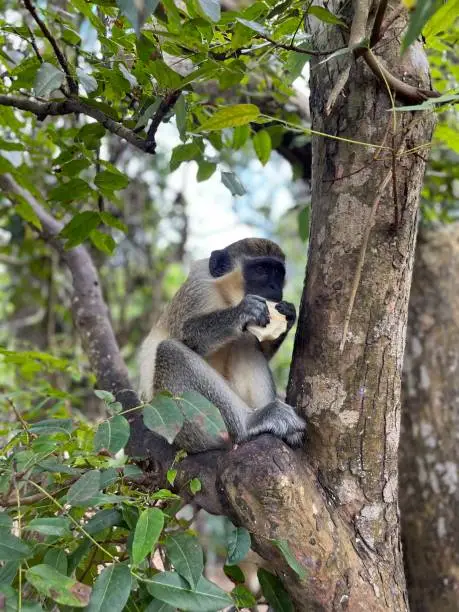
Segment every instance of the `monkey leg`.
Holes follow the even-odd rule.
[[[303,441],[306,427],[306,423],[295,411],[291,406],[277,399],[264,407],[253,412],[249,416],[247,425],[248,433],[248,440],[263,433],[270,433],[282,439],[290,446],[294,448],[301,446]]]
[[[247,404],[230,388],[226,380],[217,372],[202,358],[178,340],[170,339],[161,342],[158,347],[156,357],[154,391],[167,390],[175,395],[179,395],[187,391],[195,391],[200,393],[215,405],[220,411],[232,441],[237,442],[247,439],[247,423],[251,410]],[[229,446],[229,441],[212,437],[194,424],[187,421],[176,439],[176,444],[189,452],[197,452],[214,448],[223,448]]]

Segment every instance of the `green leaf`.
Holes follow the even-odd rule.
[[[335,15],[325,8],[320,6],[313,5],[308,9],[307,14],[312,15],[319,19],[319,20],[323,22],[337,25],[341,25],[347,27],[345,23]]]
[[[15,206],[15,210],[19,215],[22,218],[27,222],[31,224],[39,230],[41,230],[42,226],[41,222],[30,203],[20,194],[14,194]]]
[[[148,404],[144,406],[142,411],[144,423],[148,429],[157,433],[165,438],[171,444],[176,436],[182,428],[184,422],[184,418],[182,412],[177,406],[176,402],[171,398],[163,395],[158,395]]]
[[[29,431],[36,434],[42,434],[47,435],[55,433],[61,433],[70,434],[72,430],[73,426],[71,419],[51,418],[40,421],[34,423],[29,426]]]
[[[119,230],[125,233],[129,232],[126,224],[118,218],[107,212],[103,211],[104,212],[100,212],[100,216],[104,224],[111,227]]]
[[[190,482],[190,490],[193,495],[194,495],[200,491],[202,487],[201,481],[197,478],[193,478]]]
[[[68,560],[67,556],[65,552],[62,548],[50,548],[46,553],[43,559],[43,563],[52,567],[62,574],[67,575],[68,569]]]
[[[25,572],[26,579],[31,584],[41,593],[56,602],[67,606],[80,607],[85,607],[88,603],[91,592],[91,588],[84,584],[59,572],[54,568],[49,565],[41,564],[32,567]]]
[[[422,1],[417,1],[414,11],[411,14],[407,30],[401,46],[401,50],[402,52],[408,48],[416,39],[421,33],[425,25],[432,16],[441,5],[441,0],[424,0]]]
[[[177,476],[177,470],[175,469],[169,469],[167,472],[167,481],[171,486],[174,484],[176,476]]]
[[[83,142],[87,149],[93,150],[97,149],[100,145],[100,140],[105,134],[105,129],[99,122],[93,122],[85,125],[80,129],[75,138],[76,142]]]
[[[200,182],[204,181],[208,179],[213,175],[215,171],[217,166],[215,163],[204,160],[200,160],[198,163],[198,169],[196,177],[197,181]]]
[[[138,565],[147,555],[151,553],[160,535],[164,525],[164,514],[159,508],[148,508],[141,513],[136,525],[132,546],[132,559],[134,564]]]
[[[270,605],[278,612],[294,612],[293,604],[288,594],[285,590],[279,578],[262,568],[259,568],[257,574],[263,594]]]
[[[234,128],[233,135],[232,147],[235,151],[241,149],[247,141],[250,135],[250,129],[248,125],[244,125],[242,126],[238,126]]]
[[[91,470],[82,475],[69,489],[67,495],[67,501],[70,505],[75,506],[83,504],[95,496],[96,496],[100,489],[101,474],[99,470]]]
[[[60,232],[60,236],[67,239],[65,246],[67,250],[74,247],[83,242],[100,223],[100,216],[98,212],[92,211],[85,211],[78,213],[65,226]]]
[[[103,390],[94,390],[94,394],[100,399],[107,403],[110,403],[115,402],[115,397],[111,392]]]
[[[305,568],[301,565],[293,554],[286,540],[279,540],[273,539],[272,541],[279,550],[280,550],[288,564],[298,575],[302,579],[306,576],[307,572]]]
[[[161,572],[153,577],[152,581],[148,583],[147,589],[154,597],[186,612],[213,612],[229,606],[233,603],[227,593],[203,577],[199,579],[196,589],[192,590],[184,579],[175,572]]]
[[[59,88],[64,83],[65,75],[62,70],[47,62],[43,62],[37,72],[35,77],[34,88],[35,95],[41,97],[46,97]]]
[[[113,193],[114,191],[126,188],[129,183],[129,178],[125,175],[120,172],[116,172],[111,170],[104,170],[96,174],[94,182],[98,188],[105,192],[109,194]]]
[[[97,249],[106,254],[111,255],[114,251],[116,247],[116,243],[111,235],[103,232],[96,229],[96,230],[91,231],[89,237],[91,241]]]
[[[51,200],[63,202],[69,202],[77,200],[86,200],[88,196],[92,191],[87,182],[80,178],[76,177],[55,187],[49,192],[49,199]]]
[[[60,174],[65,176],[72,177],[78,174],[83,170],[89,167],[92,163],[87,159],[76,159],[68,162],[62,165],[60,169]]]
[[[94,438],[94,445],[96,452],[105,449],[112,453],[116,453],[126,445],[129,439],[130,433],[130,427],[126,418],[121,415],[117,415],[101,423],[98,428]]]
[[[12,519],[5,511],[1,511],[3,512],[0,512],[0,531],[3,532],[4,530],[9,531],[12,529],[13,523]]]
[[[209,118],[203,122],[199,128],[200,131],[205,131],[220,130],[226,128],[244,125],[256,120],[260,116],[260,111],[256,105],[250,104],[238,104],[240,105],[227,106],[216,112]]]
[[[17,151],[23,151],[25,148],[24,144],[19,142],[13,142],[2,139],[0,139],[0,150]]]
[[[453,27],[459,15],[459,0],[449,0],[437,10],[428,21],[425,26],[422,33],[429,43],[429,39],[439,34],[447,31],[451,27]]]
[[[244,574],[240,567],[236,565],[224,565],[223,570],[225,574],[232,582],[237,583],[243,584],[246,579]]]
[[[186,105],[185,98],[182,93],[177,100],[175,107],[176,125],[179,132],[180,138],[182,142],[185,141],[186,135],[187,118],[186,111]]]
[[[310,206],[305,206],[299,213],[297,218],[298,224],[298,232],[300,237],[303,242],[307,242],[309,235],[310,213]]]
[[[6,585],[11,585],[15,578],[19,568],[20,564],[17,560],[13,561],[9,561],[5,562],[3,566],[0,569],[0,588]]]
[[[154,599],[148,604],[148,605],[145,610],[145,612],[176,612],[176,608],[164,602]]]
[[[179,167],[182,162],[186,161],[193,160],[201,156],[201,151],[199,147],[196,143],[192,142],[193,143],[177,145],[173,150],[170,162],[170,168],[171,172],[175,171]]]
[[[0,560],[5,561],[14,561],[29,557],[32,553],[30,546],[15,536],[7,532],[2,531],[0,539]]]
[[[221,172],[221,178],[222,182],[230,191],[233,196],[241,196],[246,194],[247,192],[245,188],[236,175],[232,172]]]
[[[191,589],[195,589],[203,571],[204,565],[202,548],[199,543],[196,537],[190,535],[185,533],[179,533],[177,534],[168,536],[165,541],[167,556],[177,572],[187,581]]]
[[[265,36],[269,36],[269,30],[258,22],[237,17],[238,22],[254,31],[255,31]]]
[[[206,398],[199,393],[190,391],[183,393],[181,397],[176,400],[186,420],[197,424],[203,431],[216,438],[227,435],[227,430],[224,422],[219,410]]]
[[[134,2],[131,0],[116,0],[116,3],[120,9],[120,10],[127,18],[135,29],[137,36],[140,36],[140,30],[147,19],[156,9],[159,3],[159,0],[138,0]]]
[[[79,82],[81,83],[87,93],[91,93],[97,89],[98,85],[97,81],[92,75],[87,73],[87,71],[81,68],[77,68],[76,71]]]
[[[253,143],[254,149],[260,162],[264,165],[268,162],[271,154],[272,146],[270,134],[265,130],[261,130],[254,135],[253,139]]]
[[[122,612],[129,597],[132,584],[132,577],[128,566],[123,564],[111,564],[103,570],[96,580],[87,610],[87,612]]]
[[[251,546],[251,539],[250,534],[244,527],[235,527],[230,533],[228,539],[228,547],[226,565],[235,565],[245,558]]]
[[[25,529],[37,532],[46,535],[64,536],[70,533],[70,520],[65,517],[43,517],[39,518],[33,519],[25,526]]]
[[[61,32],[62,30],[62,39],[68,44],[72,46],[76,46],[77,45],[81,42],[81,38],[78,33],[74,30],[67,26],[63,26]]]
[[[252,609],[256,604],[256,600],[252,593],[247,589],[248,588],[241,584],[234,588],[231,592],[231,596],[232,596],[235,604],[238,609],[247,608]]]
[[[197,0],[198,9],[202,16],[206,18],[210,21],[215,23],[219,22],[221,15],[220,0]]]

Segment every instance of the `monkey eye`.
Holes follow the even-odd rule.
[[[255,269],[256,274],[261,275],[267,274],[264,266],[262,265],[257,265]]]

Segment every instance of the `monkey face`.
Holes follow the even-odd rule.
[[[285,264],[280,260],[273,257],[251,257],[243,260],[243,275],[246,295],[251,294],[257,295],[271,301],[278,302],[282,300],[284,282],[285,280]]]

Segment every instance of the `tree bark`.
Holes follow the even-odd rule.
[[[399,536],[397,497],[397,457],[399,430],[400,378],[416,227],[418,198],[424,169],[423,156],[407,154],[410,149],[429,143],[433,121],[430,114],[401,113],[394,126],[387,90],[362,60],[349,55],[312,63],[311,106],[315,135],[313,139],[313,172],[312,223],[306,283],[302,299],[288,397],[310,421],[310,435],[304,453],[296,453],[272,436],[262,436],[229,452],[210,452],[188,457],[179,464],[176,482],[179,492],[194,475],[200,478],[203,486],[194,502],[211,511],[226,514],[253,533],[254,549],[269,561],[291,595],[296,612],[407,610],[407,603]],[[115,391],[125,410],[137,406],[107,314],[96,271],[82,246],[63,254],[55,221],[34,200],[28,199],[44,226],[43,236],[59,251],[72,272],[74,286],[73,313],[92,366],[102,386]],[[163,478],[176,449],[146,429],[139,411],[130,412],[131,435],[127,451],[131,456],[147,458],[143,466]],[[416,86],[429,87],[428,70],[422,50],[415,44],[401,62],[397,37],[406,25],[402,16],[387,29],[382,48],[388,65],[396,76],[412,79]],[[346,31],[316,21],[313,28],[318,49],[330,49],[345,45]],[[303,578],[293,571],[272,540],[286,540],[306,574]],[[349,62],[350,79],[330,106],[330,95],[341,74],[349,73],[342,62]],[[328,2],[328,8],[352,22],[351,3]],[[367,4],[364,0],[353,2],[356,15]],[[11,179],[6,185],[6,191],[18,191]]]
[[[311,106],[313,130],[341,138],[313,137],[312,200],[312,217],[305,287],[303,293],[287,399],[309,420],[309,437],[305,451],[328,495],[348,519],[353,546],[365,562],[365,576],[375,592],[372,601],[366,600],[367,609],[373,609],[375,602],[392,610],[408,609],[399,533],[397,457],[400,425],[400,389],[409,293],[414,254],[419,197],[425,166],[422,156],[407,154],[409,150],[430,141],[434,119],[430,114],[390,113],[391,104],[385,86],[372,75],[362,58],[351,64],[350,76],[327,115],[327,108],[334,85],[346,70],[348,58],[341,56],[324,64],[314,60],[311,66]],[[405,74],[421,87],[429,87],[428,66],[421,47],[417,44],[400,60],[399,39],[405,23],[403,15],[384,33],[384,63],[398,76]],[[344,44],[340,33],[315,22],[311,24],[317,49],[335,48]],[[335,13],[348,9],[336,2],[327,7]]]
[[[410,603],[413,612],[457,612],[459,608],[459,326],[459,223],[455,225],[422,232],[418,243],[410,302],[407,336],[407,349],[404,365],[402,425],[402,443],[400,447],[400,500],[405,561]]]

